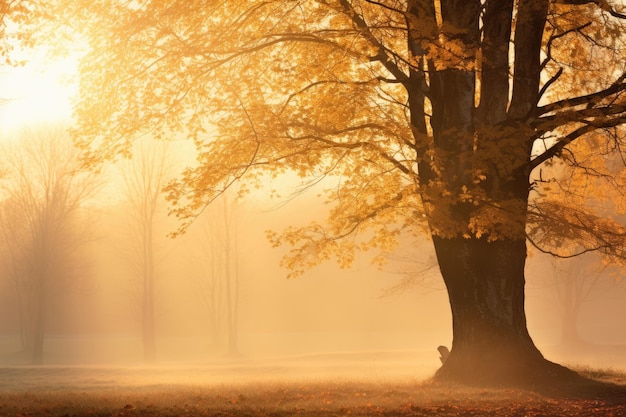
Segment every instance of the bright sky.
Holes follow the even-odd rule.
[[[47,123],[67,120],[71,119],[71,110],[70,97],[76,89],[70,82],[70,77],[76,70],[76,60],[68,59],[52,62],[45,57],[45,53],[39,52],[31,58],[25,67],[14,68],[0,65],[0,109],[0,131],[4,134],[38,123]]]

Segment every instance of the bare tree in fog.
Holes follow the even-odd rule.
[[[402,246],[393,253],[386,256],[388,261],[386,269],[400,276],[400,279],[394,284],[386,288],[383,292],[383,296],[388,296],[401,293],[412,288],[419,287],[428,291],[440,291],[445,289],[441,282],[441,277],[439,273],[438,266],[435,254],[428,246],[429,241],[423,240],[415,240],[411,243]]]
[[[578,331],[578,324],[584,304],[593,298],[599,296],[614,286],[618,282],[608,283],[604,276],[608,274],[607,265],[603,263],[597,254],[592,253],[573,258],[552,258],[551,262],[554,268],[553,281],[553,288],[560,311],[561,317],[561,344],[566,345],[574,345],[584,343]]]
[[[239,247],[237,206],[233,198],[229,193],[225,193],[211,207],[207,207],[198,221],[194,224],[194,228],[200,229],[202,243],[195,246],[198,253],[193,255],[195,261],[199,287],[208,315],[207,319],[210,333],[212,337],[215,348],[226,347],[228,354],[236,354],[238,350],[239,275],[239,262],[240,258]]]
[[[529,218],[545,215],[551,221],[541,224],[537,221],[531,222],[528,232],[536,250],[551,255],[552,274],[540,273],[551,277],[546,283],[552,288],[561,321],[561,344],[574,345],[582,343],[577,327],[583,305],[591,299],[597,297],[613,285],[607,277],[613,271],[626,268],[626,237],[623,229],[626,224],[626,218],[623,214],[626,207],[625,195],[621,192],[609,201],[604,201],[603,194],[608,184],[619,188],[624,164],[623,156],[609,153],[600,161],[592,165],[569,154],[564,158],[567,162],[559,161],[552,164],[540,174],[536,184],[546,187],[546,191],[537,190],[544,205],[530,203]],[[596,218],[605,218],[622,228],[622,231],[609,233],[610,238],[602,235],[602,226],[592,226]],[[549,215],[545,207],[553,204],[568,207]],[[554,176],[554,180],[544,182],[542,176],[547,172]],[[592,147],[598,145],[592,141]],[[554,186],[558,178],[558,187]]]
[[[6,151],[3,163],[6,174],[4,179],[1,226],[4,251],[5,270],[15,286],[22,345],[25,351],[30,352],[32,364],[42,364],[44,357],[44,343],[48,320],[55,312],[53,302],[73,287],[80,278],[80,258],[79,250],[89,239],[86,229],[85,204],[94,194],[98,187],[98,182],[93,172],[80,171],[79,153],[61,128],[42,129],[26,133]]]
[[[163,222],[165,204],[162,194],[162,189],[173,169],[171,164],[168,160],[168,147],[166,143],[150,139],[146,139],[138,143],[132,158],[125,162],[122,171],[128,206],[128,226],[127,230],[132,248],[131,257],[138,286],[140,302],[142,337],[144,356],[145,362],[154,362],[156,354],[155,314],[157,273],[156,268],[159,258],[162,254],[157,243],[159,238],[165,239],[165,233],[158,235],[158,225]]]

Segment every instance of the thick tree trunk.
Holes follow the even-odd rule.
[[[524,303],[524,268],[526,256],[526,245],[524,240],[503,239],[490,242],[483,238],[458,238],[446,239],[434,236],[433,240],[442,274],[448,291],[452,311],[453,325],[453,341],[451,353],[437,374],[438,378],[473,384],[516,384],[538,386],[551,380],[576,376],[573,372],[546,360],[535,346],[527,330]]]
[[[408,4],[409,46],[417,63],[405,84],[408,94],[416,150],[419,154],[418,165],[421,197],[424,202],[441,272],[448,290],[453,320],[453,341],[450,355],[437,374],[438,378],[465,383],[538,385],[562,378],[574,378],[576,374],[546,360],[535,346],[527,330],[524,306],[526,244],[525,233],[533,133],[523,121],[536,105],[540,79],[542,35],[549,8],[549,0],[512,1],[444,0],[440,2],[440,14],[424,0],[413,0]],[[452,44],[462,50],[450,61],[447,46]],[[433,54],[424,44],[441,47],[440,53]],[[513,45],[515,61],[511,72],[511,45]],[[436,35],[426,29],[435,27]],[[516,28],[512,34],[514,15]],[[427,79],[428,89],[422,88]]]

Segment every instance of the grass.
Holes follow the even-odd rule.
[[[272,377],[259,368],[257,377],[235,373],[215,376],[212,368],[172,368],[14,367],[0,369],[0,416],[32,417],[109,416],[270,416],[274,417],[289,416],[490,416],[507,417],[588,416],[626,416],[626,374],[616,370],[581,368],[580,373],[603,383],[606,390],[548,395],[524,390],[471,388],[409,378],[383,378],[353,379],[334,376],[306,378],[280,375]]]
[[[626,373],[622,371],[617,370],[610,368],[594,368],[586,366],[575,367],[575,369],[578,373],[588,378],[604,382],[621,385],[626,385]]]

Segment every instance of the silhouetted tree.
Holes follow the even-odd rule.
[[[81,279],[79,249],[90,239],[85,205],[98,189],[99,183],[94,173],[78,171],[81,165],[78,152],[62,128],[40,128],[23,133],[18,139],[4,150],[3,165],[5,172],[0,224],[6,257],[5,270],[14,282],[19,313],[22,347],[30,353],[33,364],[42,364],[44,359],[44,344],[47,322],[54,312],[52,301],[64,295]]]
[[[166,143],[159,142],[146,138],[137,144],[135,153],[131,159],[123,161],[122,174],[124,185],[123,195],[128,208],[126,212],[128,241],[131,246],[130,259],[138,286],[144,360],[148,362],[154,362],[156,358],[156,300],[158,275],[157,267],[164,255],[162,248],[167,233],[160,227],[165,220],[163,188],[172,172],[172,160]]]
[[[239,245],[240,234],[238,218],[240,214],[237,203],[229,193],[224,195],[210,207],[206,209],[192,227],[201,235],[193,241],[194,248],[189,249],[203,301],[207,309],[209,329],[217,348],[225,344],[227,352],[232,355],[238,353],[238,326],[240,271],[240,263],[241,255]]]

